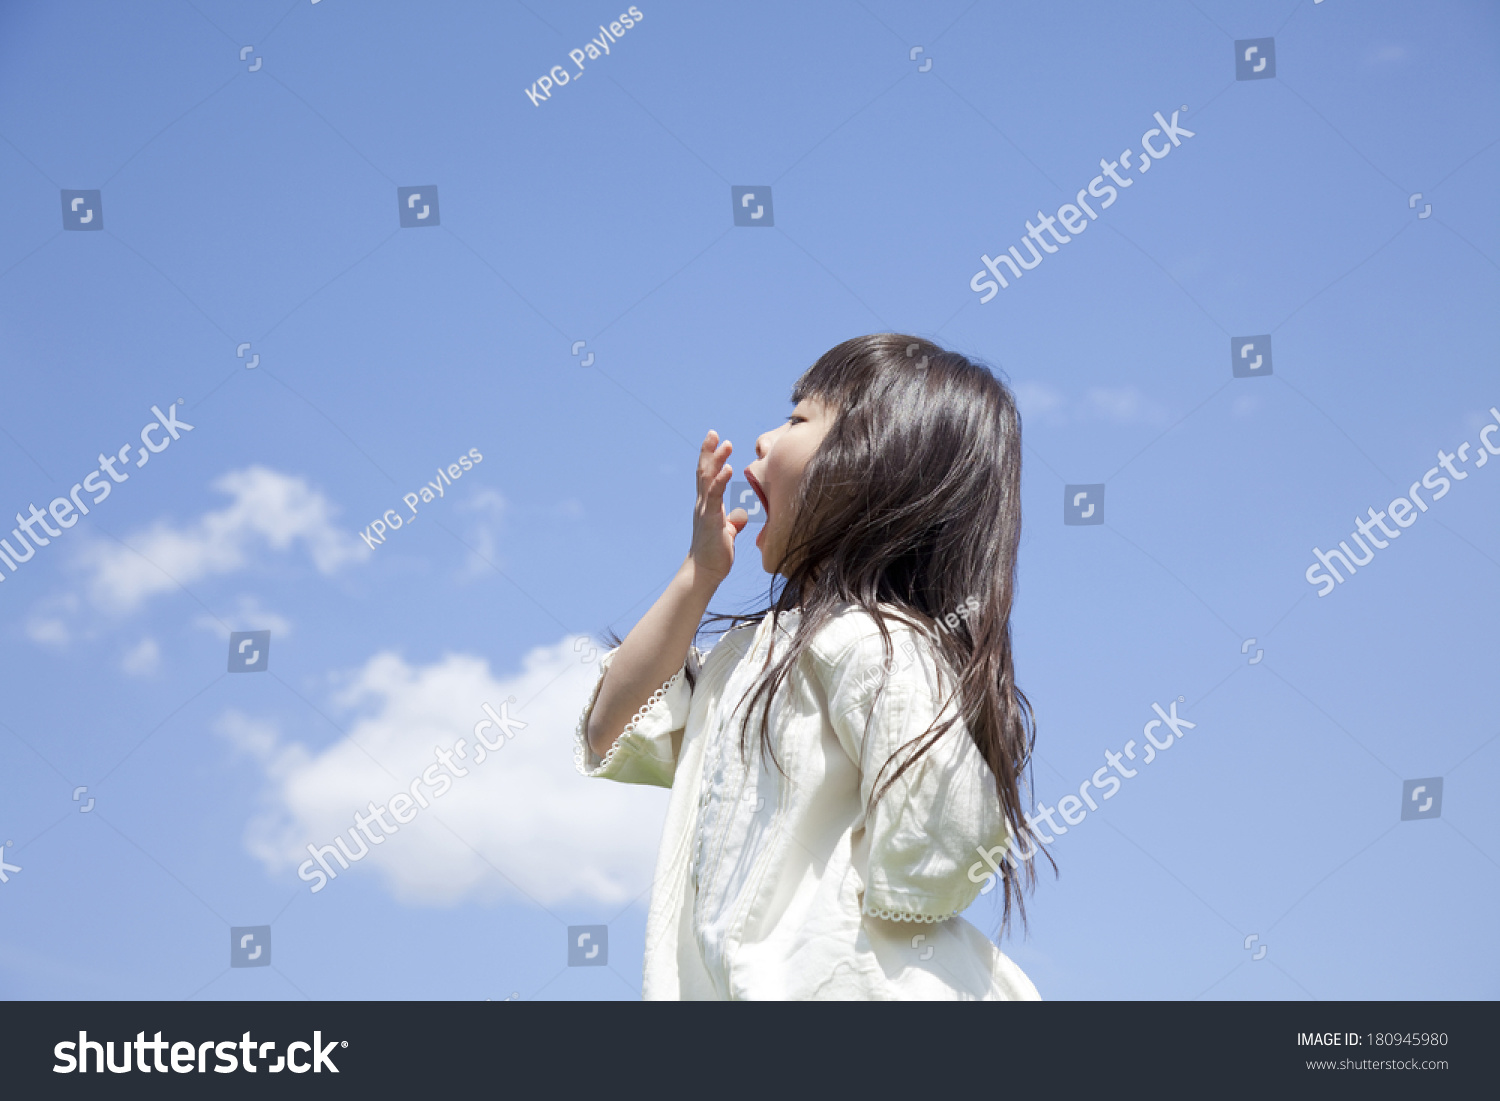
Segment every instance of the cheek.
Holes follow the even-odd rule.
[[[772,454],[771,465],[775,472],[776,484],[783,495],[788,495],[799,485],[809,457],[805,450],[797,445],[785,446],[781,452]]]
[[[788,479],[787,473],[782,470],[776,470],[772,474],[775,480],[771,488],[767,490],[771,515],[779,517],[789,505],[792,495],[792,488],[796,482]]]

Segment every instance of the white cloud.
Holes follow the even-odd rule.
[[[532,649],[518,674],[496,677],[483,658],[453,653],[430,665],[411,665],[396,654],[382,651],[348,676],[335,702],[367,713],[345,726],[349,735],[318,753],[282,740],[274,726],[231,711],[221,718],[217,730],[260,764],[267,780],[265,808],[247,827],[246,846],[272,873],[281,874],[308,859],[307,845],[325,846],[353,826],[353,815],[406,789],[436,760],[434,747],[450,749],[465,738],[467,758],[452,763],[468,771],[442,796],[344,872],[329,858],[340,879],[377,870],[387,889],[401,901],[446,906],[473,898],[533,899],[545,906],[576,898],[622,907],[641,895],[650,885],[668,799],[664,790],[582,778],[573,767],[573,740],[577,722],[598,672],[597,662],[582,664],[572,636],[554,646]],[[514,696],[508,714],[528,725],[477,765],[472,727],[485,716],[481,704],[499,705]],[[339,890],[336,879],[322,889]]]
[[[493,574],[494,565],[498,565],[496,551],[496,528],[507,510],[508,502],[501,494],[491,488],[484,488],[472,494],[458,506],[460,511],[480,514],[481,519],[468,533],[466,541],[472,549],[465,555],[465,564],[459,580],[470,580],[476,577]]]
[[[1500,422],[1500,408],[1493,412],[1481,412],[1477,410],[1470,411],[1463,418],[1463,422],[1470,433],[1476,433],[1482,429],[1485,424]]]
[[[211,486],[233,498],[228,507],[203,514],[197,521],[178,527],[163,520],[124,539],[131,549],[103,541],[87,544],[79,556],[82,567],[91,574],[88,591],[96,604],[117,611],[133,610],[151,595],[188,585],[206,576],[228,574],[245,568],[258,547],[282,551],[299,541],[321,573],[330,574],[346,564],[368,558],[369,551],[352,531],[344,531],[333,524],[335,508],[303,479],[257,465],[223,474]]]
[[[1091,387],[1085,394],[1084,402],[1091,419],[1105,420],[1120,424],[1130,424],[1139,423],[1158,426],[1167,423],[1168,415],[1164,407],[1144,395],[1133,386],[1115,388]]]
[[[1158,427],[1166,425],[1170,418],[1167,409],[1132,386],[1088,388],[1081,398],[1072,399],[1056,388],[1041,382],[1024,381],[1014,384],[1012,388],[1024,420],[1037,420],[1050,425],[1106,422],[1123,425],[1138,424]]]
[[[495,520],[501,519],[507,507],[507,501],[499,492],[490,488],[484,488],[472,494],[458,506],[461,511],[476,512],[486,515]]]
[[[1061,408],[1065,403],[1065,399],[1060,392],[1044,383],[1024,381],[1013,384],[1012,389],[1023,417],[1045,416]]]
[[[1265,400],[1262,396],[1253,394],[1241,394],[1236,396],[1231,406],[1231,412],[1234,417],[1242,419],[1252,416],[1264,406]]]
[[[201,615],[194,619],[194,625],[215,634],[227,642],[233,630],[271,630],[274,636],[284,639],[292,633],[292,622],[274,612],[266,610],[253,595],[240,594],[234,609],[225,616],[223,621],[208,614]]]
[[[37,604],[36,609],[27,620],[25,629],[28,637],[39,643],[64,649],[71,641],[73,632],[69,624],[69,617],[78,610],[80,602],[76,594],[66,593],[44,599]]]
[[[160,648],[154,639],[148,636],[142,639],[137,645],[126,651],[122,658],[121,667],[128,674],[136,676],[145,676],[155,672],[160,665]]]
[[[27,620],[26,629],[27,635],[34,641],[47,645],[65,648],[71,639],[71,633],[66,622],[61,619],[42,616],[34,616]]]
[[[1366,56],[1365,62],[1366,66],[1374,66],[1405,61],[1409,55],[1407,48],[1398,44],[1386,44],[1377,48]]]

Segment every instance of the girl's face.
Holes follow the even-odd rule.
[[[756,445],[757,460],[749,464],[744,471],[746,479],[760,497],[766,513],[766,520],[755,542],[761,553],[763,567],[767,573],[775,573],[789,540],[788,519],[790,505],[807,464],[832,426],[837,415],[834,410],[816,398],[808,398],[798,404],[784,424],[758,437]]]

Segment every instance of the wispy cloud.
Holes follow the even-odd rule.
[[[1364,64],[1368,67],[1396,64],[1407,61],[1410,56],[1410,52],[1405,46],[1394,43],[1387,43],[1375,48],[1366,56]]]
[[[1023,419],[1051,425],[1098,423],[1160,427],[1168,423],[1171,417],[1165,406],[1146,395],[1133,386],[1109,387],[1088,387],[1081,396],[1070,396],[1050,384],[1033,381],[1021,381],[1012,385]]]
[[[478,520],[466,532],[466,540],[473,549],[465,555],[465,562],[460,581],[494,573],[492,563],[496,563],[498,528],[508,508],[508,501],[498,492],[488,487],[472,494],[458,505],[458,511],[478,515]]]
[[[71,642],[74,632],[70,624],[79,609],[81,602],[75,593],[63,593],[40,600],[26,620],[25,629],[27,636],[38,643],[60,649],[65,647]]]
[[[124,653],[121,660],[121,667],[128,674],[135,676],[148,676],[159,668],[161,655],[160,649],[155,639],[147,636]]]
[[[77,562],[88,576],[87,590],[94,605],[115,612],[135,610],[151,596],[214,575],[228,575],[248,568],[258,551],[286,551],[299,544],[322,574],[331,574],[347,564],[365,559],[370,552],[353,533],[339,528],[332,522],[337,509],[303,479],[257,465],[223,474],[211,486],[232,499],[228,505],[180,526],[161,520],[145,530],[124,537],[125,547],[111,541],[97,541],[84,545]]]
[[[294,630],[292,622],[280,614],[266,609],[254,595],[241,594],[230,611],[225,615],[223,621],[208,614],[200,615],[194,619],[194,625],[212,633],[227,642],[233,630],[271,630],[276,637],[284,639]]]

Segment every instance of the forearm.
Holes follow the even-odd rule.
[[[664,682],[682,667],[708,605],[722,579],[704,574],[689,556],[660,597],[622,641],[605,674],[587,725],[587,739],[594,753],[602,757],[607,753],[634,715]]]

